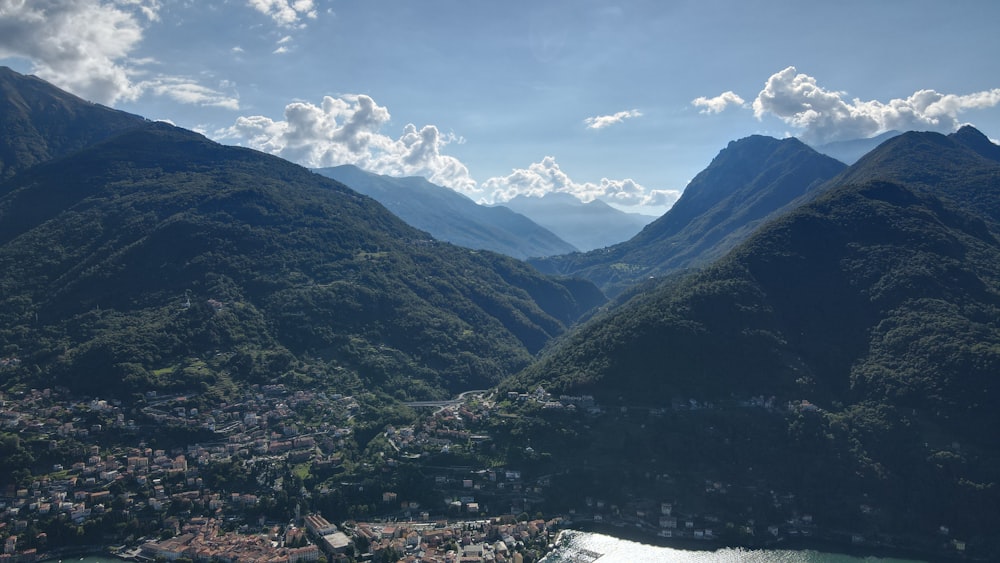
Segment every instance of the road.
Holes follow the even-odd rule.
[[[484,394],[488,392],[488,390],[471,390],[461,393],[453,399],[448,400],[428,401],[421,401],[405,402],[404,404],[409,407],[415,408],[426,407],[430,407],[442,409],[451,406],[456,406],[462,403],[469,394]]]

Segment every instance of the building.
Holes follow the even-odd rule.
[[[345,553],[350,544],[350,540],[346,534],[340,531],[328,534],[322,536],[322,542],[327,551],[334,555],[341,555]]]
[[[312,533],[318,537],[322,537],[337,532],[338,530],[337,526],[327,521],[323,516],[316,514],[311,514],[306,516],[304,520],[307,529]]]

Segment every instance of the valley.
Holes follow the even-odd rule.
[[[899,553],[935,560],[991,560],[1000,555],[1000,443],[996,434],[1000,340],[1000,147],[969,125],[948,134],[908,131],[887,139],[848,167],[793,138],[747,137],[729,143],[664,214],[626,241],[583,253],[526,218],[496,208],[478,209],[469,199],[418,178],[395,179],[350,168],[312,170],[255,150],[219,144],[196,132],[93,105],[33,78],[0,68],[1,112],[9,127],[0,136],[0,535],[13,561],[115,548],[120,556],[211,561],[228,550],[275,561],[539,561],[561,529],[595,528],[685,547],[831,546],[859,553]],[[440,232],[432,234],[351,187],[355,182],[384,198],[419,189],[428,199],[402,204]]]

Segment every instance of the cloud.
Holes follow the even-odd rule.
[[[0,58],[23,57],[34,63],[34,73],[85,98],[107,104],[136,98],[140,93],[130,79],[129,70],[122,62],[142,39],[144,28],[140,15],[148,22],[157,19],[158,1],[121,0],[117,2],[93,0],[66,1],[62,0],[0,0]]]
[[[398,176],[420,175],[435,183],[469,194],[478,193],[476,182],[472,179],[466,166],[456,158],[442,153],[444,146],[461,140],[453,135],[441,133],[435,125],[419,127],[408,123],[397,138],[381,132],[391,119],[387,108],[378,105],[371,97],[363,95],[345,95],[337,97],[325,96],[320,105],[303,102],[294,102],[286,106],[283,120],[276,121],[264,116],[242,116],[233,125],[215,132],[215,137],[221,140],[232,140],[313,168],[351,164],[376,173]]]
[[[154,21],[158,21],[159,19],[160,0],[117,0],[118,4],[125,6],[129,6],[139,10],[147,20]]]
[[[694,106],[703,108],[698,112],[705,114],[717,114],[723,112],[729,105],[744,106],[745,102],[740,96],[731,91],[727,91],[713,98],[708,98],[703,96],[695,99],[691,102]]]
[[[962,125],[958,115],[968,110],[989,108],[1000,104],[1000,88],[966,95],[944,94],[928,89],[918,91],[906,98],[893,99],[886,103],[875,100],[863,101],[857,98],[848,101],[844,92],[829,90],[819,86],[815,78],[797,72],[796,67],[788,67],[770,77],[752,105],[756,117],[760,119],[770,114],[803,131],[800,136],[807,142],[822,143],[873,136],[889,130],[930,130],[950,132]]]
[[[602,129],[609,126],[620,123],[626,119],[638,117],[642,116],[642,113],[635,109],[622,111],[609,115],[590,117],[586,118],[584,121],[590,129]]]
[[[233,110],[239,110],[239,96],[224,94],[218,91],[181,77],[169,77],[163,76],[152,80],[143,81],[137,85],[138,90],[145,92],[151,92],[157,95],[168,97],[178,102],[186,104],[217,107]],[[227,82],[223,82],[223,86],[228,87],[232,85]]]
[[[521,194],[540,196],[549,192],[571,193],[584,201],[598,199],[627,206],[643,205],[666,206],[675,202],[681,193],[673,190],[649,190],[631,179],[617,180],[604,178],[598,183],[573,181],[559,166],[553,157],[548,156],[524,169],[514,169],[510,175],[491,178],[480,184],[475,181],[464,163],[443,151],[450,143],[461,143],[462,139],[452,134],[444,134],[434,125],[405,124],[399,136],[390,136],[384,132],[391,119],[389,110],[367,95],[325,96],[319,105],[305,102],[290,103],[285,108],[283,119],[276,120],[260,115],[239,117],[232,126],[215,131],[213,135],[217,140],[234,142],[273,154],[311,168],[352,164],[371,172],[395,176],[420,175],[434,183],[452,188],[486,202],[503,202]]]
[[[292,37],[287,35],[277,41],[278,47],[271,54],[285,54],[290,52],[292,48],[291,46]]]
[[[680,191],[668,190],[649,190],[631,179],[617,180],[602,178],[600,183],[585,182],[581,183],[573,181],[560,167],[553,156],[546,156],[539,162],[534,163],[525,169],[514,169],[510,175],[487,179],[481,186],[485,192],[492,192],[492,202],[503,202],[508,201],[519,195],[538,197],[550,192],[571,194],[586,202],[598,199],[627,206],[646,205],[664,206],[672,204],[680,195]]]
[[[239,108],[238,97],[204,86],[189,78],[161,75],[136,81],[136,77],[143,73],[139,68],[155,61],[130,56],[142,41],[146,25],[159,20],[159,0],[31,0],[0,0],[0,58],[21,57],[31,61],[34,74],[85,99],[109,105],[122,101],[132,101],[146,94],[168,97],[180,103],[220,107],[235,110]]]
[[[287,28],[300,28],[306,26],[302,19],[317,19],[317,12],[314,0],[248,0],[248,5],[263,14],[269,17],[279,26]]]

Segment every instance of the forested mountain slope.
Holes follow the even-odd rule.
[[[684,495],[685,501],[732,513],[748,509],[722,506],[725,497],[691,493],[704,480],[720,480],[741,491],[786,491],[797,514],[810,513],[830,528],[903,536],[912,544],[934,545],[940,525],[977,542],[983,553],[999,553],[992,531],[1000,522],[1000,439],[987,429],[1000,427],[1000,378],[1000,245],[995,228],[995,202],[1000,190],[1000,165],[989,146],[962,141],[962,135],[903,134],[871,153],[810,202],[770,222],[725,257],[701,271],[668,282],[585,324],[503,388],[515,391],[542,387],[554,395],[591,395],[607,409],[600,422],[569,418],[559,440],[533,442],[535,450],[559,452],[559,466],[576,475],[577,494],[595,494],[603,486],[625,495]],[[625,456],[636,466],[627,480],[600,460]]]
[[[762,136],[752,136],[729,144],[708,166],[691,181],[676,204],[664,215],[647,226],[633,238],[620,244],[582,254],[573,254],[532,261],[541,271],[585,277],[595,282],[611,294],[616,294],[639,280],[709,263],[749,236],[762,222],[791,208],[799,197],[815,189],[844,169],[845,165],[810,148],[794,138],[781,140]]]
[[[493,383],[524,366],[543,345],[604,298],[591,284],[547,279],[522,263],[490,252],[474,252],[431,240],[427,234],[410,227],[373,200],[289,162],[251,150],[218,145],[197,134],[160,123],[148,123],[88,148],[20,173],[0,187],[0,349],[21,359],[13,379],[60,384],[75,390],[123,394],[159,389],[207,388],[224,381],[276,381],[325,377],[359,389],[384,390],[400,396],[436,396]]]
[[[142,125],[146,120],[141,117],[91,103],[56,88],[36,77],[22,75],[6,67],[0,67],[0,181],[13,175],[19,171],[44,161],[76,151],[121,131]]]

